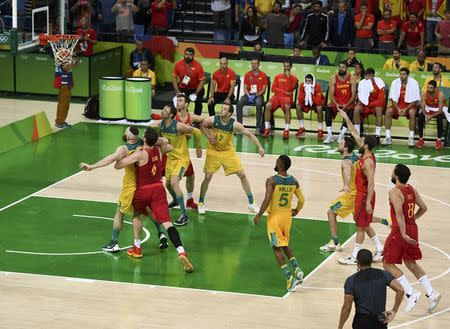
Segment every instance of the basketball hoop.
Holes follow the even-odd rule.
[[[80,38],[80,35],[60,34],[58,35],[46,35],[44,39],[50,44],[55,58],[55,64],[58,66],[71,62],[74,49],[76,45]]]

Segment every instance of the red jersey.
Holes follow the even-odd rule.
[[[360,159],[357,163],[357,166],[355,176],[355,186],[357,191],[360,192],[366,193],[367,191],[368,185],[368,181],[366,176],[363,171],[363,167],[364,163],[368,158],[364,158],[362,155]],[[376,160],[374,154],[371,154],[370,158],[374,161],[374,167],[376,164]]]
[[[313,103],[313,104],[317,106],[321,106],[325,104],[325,98],[322,93],[320,84],[316,82],[316,83],[314,87],[314,92],[312,97]],[[301,105],[305,105],[305,99],[306,95],[304,86],[304,82],[303,81],[300,85],[298,93],[298,103]]]
[[[340,105],[343,105],[347,103],[351,98],[352,94],[351,90],[351,86],[350,79],[351,81],[351,76],[349,73],[343,82],[336,73],[335,78],[336,84],[335,82],[334,97],[335,101]]]
[[[406,103],[405,100],[406,86],[402,84],[401,86],[399,99],[398,100],[398,106],[402,109],[406,108],[409,104],[410,103]]]
[[[244,85],[247,91],[250,93],[254,94],[260,92],[264,87],[268,85],[268,80],[267,75],[263,72],[258,70],[258,74],[254,74],[253,71],[250,71],[245,74],[244,79]]]
[[[198,61],[194,60],[190,64],[185,63],[184,59],[182,59],[176,63],[174,67],[173,73],[173,77],[178,78],[178,84],[179,88],[192,89],[196,89],[201,81],[205,79],[205,74],[203,69],[201,65]]]
[[[151,5],[151,24],[153,27],[160,28],[167,28],[169,25],[169,13],[172,8],[175,6],[171,3],[166,2],[159,8],[158,9],[158,4],[155,0]]]
[[[137,176],[136,180],[137,186],[137,190],[156,183],[162,183],[162,170],[161,153],[157,146],[150,149],[143,149],[147,152],[148,158],[148,162],[144,165],[140,167],[138,165],[136,172]]]
[[[228,93],[230,89],[231,85],[231,83],[236,81],[236,75],[235,73],[232,69],[228,68],[224,72],[220,69],[214,72],[212,76],[212,80],[216,81],[217,85],[217,89],[216,92],[221,93]]]
[[[274,96],[288,97],[293,98],[293,94],[297,85],[298,79],[293,75],[289,75],[289,77],[285,76],[284,72],[275,76],[274,81],[272,85],[272,92],[276,95]],[[291,93],[292,94],[287,94],[287,93]]]
[[[189,126],[191,126],[191,117],[189,112],[187,112],[187,114],[186,121],[183,121],[179,112],[177,112],[176,117],[175,116],[176,121],[183,123]]]
[[[389,21],[385,21],[383,18],[382,20],[378,21],[377,25],[377,29],[378,31],[389,30],[397,27],[397,23],[395,20],[391,19]],[[379,35],[379,40],[385,42],[393,42],[395,38],[394,36],[394,32],[390,34]]]
[[[436,94],[433,96],[431,96],[427,91],[426,96],[426,104],[428,107],[435,108],[439,108],[439,91],[434,93]]]
[[[372,82],[374,88],[369,97],[369,102],[368,107],[374,107],[383,106],[384,108],[385,102],[385,88],[380,89],[376,83]]]
[[[417,21],[415,25],[413,26],[410,21],[403,23],[402,30],[402,32],[404,32],[406,37],[407,43],[408,45],[412,47],[416,47],[420,45],[421,41],[420,36],[421,33],[424,33],[425,29],[423,24],[421,21]]]
[[[372,29],[369,30],[365,29],[359,29],[355,32],[356,37],[363,38],[371,38],[373,34]],[[375,20],[375,19],[374,15],[368,13],[365,17],[361,27],[365,27],[369,25],[370,24],[374,24]],[[362,19],[362,14],[360,13],[355,16],[354,21],[359,23]]]
[[[415,220],[415,213],[416,197],[414,189],[410,184],[403,186],[402,188],[398,187],[404,196],[404,200],[402,206],[402,211],[404,218],[406,226],[411,225],[416,225]],[[390,203],[390,213],[392,221],[392,230],[398,229],[398,222],[396,216],[395,210],[392,203]]]

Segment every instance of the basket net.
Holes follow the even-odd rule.
[[[72,59],[74,49],[76,45],[80,38],[80,35],[74,35],[64,34],[62,35],[52,35],[48,36],[48,42],[50,43],[55,59],[55,63],[57,66],[69,63]]]

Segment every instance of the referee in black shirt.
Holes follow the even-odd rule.
[[[379,269],[375,269],[371,267],[372,261],[372,253],[366,249],[361,249],[357,255],[357,262],[358,272],[347,278],[344,287],[345,293],[343,306],[342,306],[338,328],[342,329],[349,316],[354,301],[356,310],[353,321],[352,328],[357,329],[378,329],[387,328],[387,323],[393,320],[402,300],[404,293],[403,289],[398,282],[389,272]],[[385,311],[386,307],[386,286],[388,286],[396,292],[394,307],[389,311]]]

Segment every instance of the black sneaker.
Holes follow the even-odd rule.
[[[376,135],[378,136],[375,136],[376,141],[376,145],[379,146],[381,142],[380,143],[380,139],[381,141],[380,136]]]
[[[182,226],[187,224],[189,220],[187,215],[181,215],[178,220],[176,220],[173,224],[177,226]]]
[[[169,248],[168,247],[168,243],[166,242],[168,242],[167,238],[164,233],[161,233],[159,236],[159,238],[160,242],[159,247],[161,250]]]
[[[112,239],[109,243],[102,248],[102,251],[111,252],[116,252],[120,251],[120,248],[117,242],[118,241],[114,241]]]
[[[175,200],[174,199],[171,203],[170,202],[168,206],[170,210],[172,208],[173,208],[177,206],[178,206],[178,202]]]

